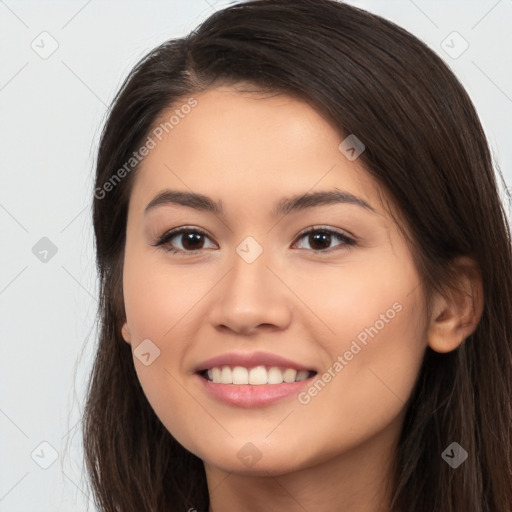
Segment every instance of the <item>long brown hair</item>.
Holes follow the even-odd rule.
[[[333,0],[256,0],[234,5],[215,13],[187,37],[171,40],[154,49],[135,66],[115,98],[102,133],[97,160],[93,216],[100,287],[98,348],[89,384],[83,426],[86,467],[97,504],[102,512],[146,512],[207,510],[209,501],[203,462],[180,445],[157,418],[145,396],[135,373],[130,346],[123,339],[120,331],[124,316],[122,273],[128,205],[136,164],[119,178],[119,171],[146,139],[162,111],[216,84],[248,84],[258,90],[282,92],[298,96],[329,117],[344,134],[354,133],[367,146],[359,160],[388,193],[409,227],[410,243],[427,292],[446,290],[452,279],[450,263],[458,256],[467,255],[477,263],[483,280],[485,309],[475,332],[456,350],[442,355],[427,348],[420,374],[409,401],[396,455],[391,510],[403,512],[503,512],[512,510],[512,265],[510,230],[500,197],[487,141],[473,104],[456,77],[435,53],[404,29],[378,16]],[[455,440],[470,454],[464,463],[453,470],[440,455]]]

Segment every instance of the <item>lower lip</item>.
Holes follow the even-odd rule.
[[[230,405],[249,408],[269,405],[283,399],[296,395],[305,387],[309,385],[316,375],[302,381],[291,383],[256,385],[241,385],[213,383],[196,373],[196,376],[201,382],[206,392],[216,399]]]

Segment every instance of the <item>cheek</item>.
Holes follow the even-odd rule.
[[[406,341],[421,338],[424,331],[424,309],[420,294],[419,277],[407,254],[397,255],[382,252],[376,256],[348,258],[343,266],[319,266],[314,272],[304,273],[295,287],[305,303],[314,315],[304,315],[300,321],[307,319],[308,324],[305,328],[315,333],[316,339],[331,356],[336,356],[350,350],[353,341],[357,340],[362,347],[377,346],[388,346],[403,343],[407,345]]]
[[[190,283],[197,282],[193,275],[187,276],[187,269],[179,270],[170,268],[162,263],[162,256],[157,254],[153,255],[143,254],[142,251],[133,250],[130,254],[128,251],[124,266],[123,283],[124,298],[127,320],[136,345],[146,338],[150,339],[158,346],[166,344],[169,338],[186,323],[186,317],[194,306],[207,291],[197,284],[191,287]]]
[[[323,434],[342,443],[347,438],[336,429],[351,432],[354,438],[362,439],[377,432],[395,420],[405,406],[417,378],[426,345],[424,309],[423,299],[418,285],[419,279],[412,266],[408,266],[406,259],[393,269],[383,259],[380,265],[365,265],[360,274],[353,265],[350,273],[338,273],[338,281],[332,279],[321,303],[317,302],[319,314],[334,331],[323,338],[323,348],[329,355],[330,363],[300,398],[303,405],[313,415]]]
[[[333,271],[332,267],[321,268],[304,284],[302,297],[306,297],[310,307],[330,330],[321,339],[322,346],[334,362],[337,356],[346,353],[352,367],[361,368],[372,363],[402,359],[405,367],[410,359],[416,360],[421,353],[425,327],[424,308],[419,285],[420,280],[416,270],[407,254],[380,253],[376,256],[351,260],[347,257],[347,263]],[[407,373],[406,366],[402,372]]]
[[[332,449],[345,450],[360,443],[384,430],[402,415],[418,375],[425,348],[421,330],[416,327],[422,323],[412,302],[402,303],[403,308],[387,323],[366,322],[366,327],[358,333],[364,333],[365,337],[350,336],[340,341],[336,349],[332,348],[332,364],[323,374],[319,374],[314,382],[301,398],[301,402],[311,417],[315,417],[316,432],[317,436],[331,439],[333,443]]]
[[[126,315],[131,334],[131,346],[133,354],[133,362],[140,384],[147,399],[156,415],[169,431],[178,438],[189,439],[191,426],[186,424],[175,411],[183,411],[190,407],[190,397],[180,384],[179,366],[181,359],[181,354],[185,349],[186,336],[176,336],[186,321],[186,314],[190,307],[188,303],[194,299],[190,290],[179,288],[180,284],[175,275],[171,276],[155,263],[143,263],[143,258],[130,257],[125,260],[123,285]],[[155,347],[149,364],[144,364],[138,355],[142,352],[138,348],[142,341],[149,339]]]
[[[191,340],[194,336],[192,319],[194,315],[194,307],[206,294],[211,285],[197,278],[197,271],[170,269],[161,263],[161,255],[158,260],[135,250],[128,251],[124,266],[123,287],[126,315],[130,331],[134,366],[143,391],[156,414],[169,431],[179,439],[189,439],[195,427],[183,420],[183,415],[175,412],[191,410],[191,396],[183,386],[180,366]],[[156,346],[159,355],[146,366],[137,355],[140,351],[136,348],[147,338]]]

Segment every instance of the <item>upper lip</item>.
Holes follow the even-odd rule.
[[[247,368],[252,368],[257,366],[280,367],[289,368],[298,370],[306,370],[310,371],[315,369],[303,365],[291,360],[275,354],[264,352],[253,352],[249,353],[227,353],[216,356],[202,362],[195,367],[195,372],[199,372],[210,369],[214,367],[231,366],[239,366]]]

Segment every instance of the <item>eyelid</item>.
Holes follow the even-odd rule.
[[[358,239],[348,231],[326,225],[314,225],[308,227],[304,229],[297,235],[296,239],[300,238],[311,231],[320,231],[325,230],[323,231],[333,232],[346,238],[351,239],[354,243]]]

